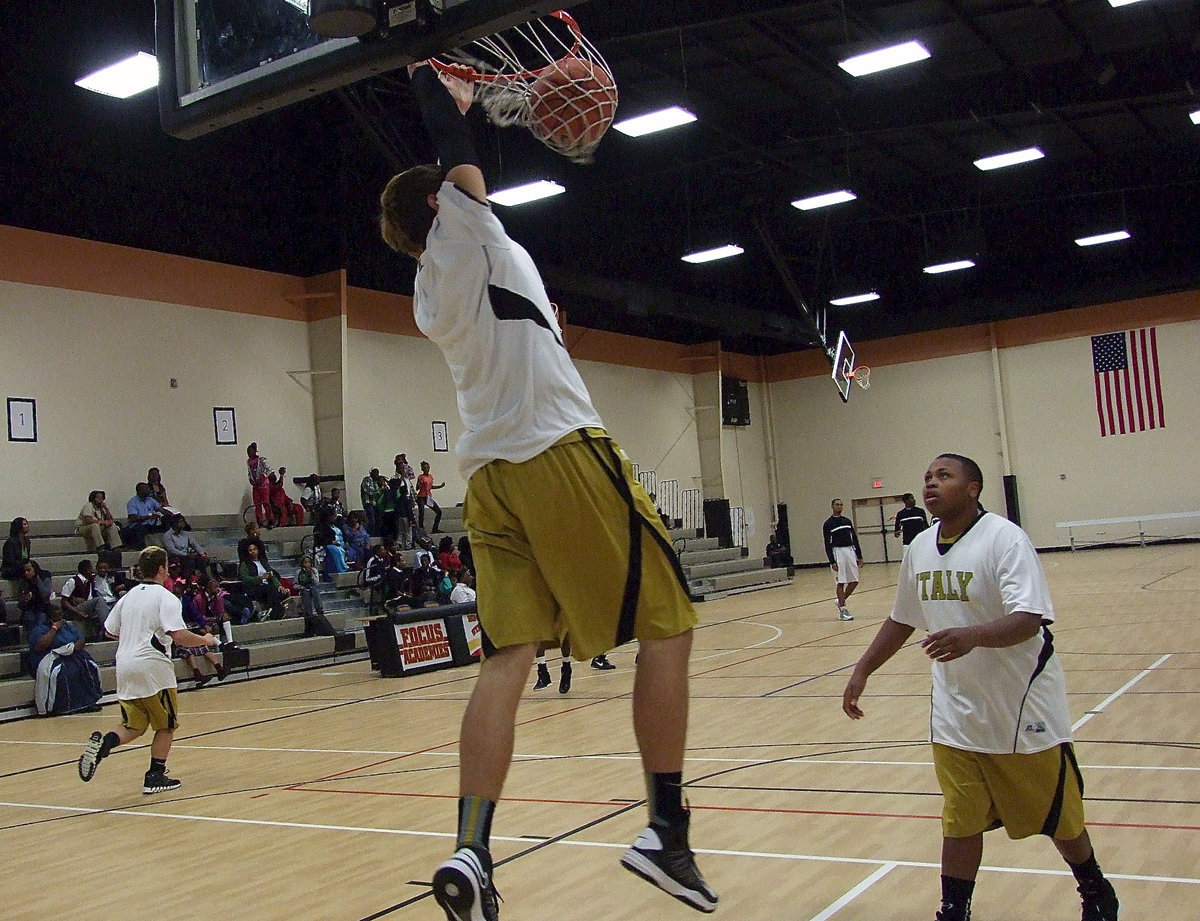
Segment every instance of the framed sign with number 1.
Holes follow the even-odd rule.
[[[7,401],[8,419],[8,440],[16,442],[37,442],[36,400],[27,398],[15,398],[9,397]]]

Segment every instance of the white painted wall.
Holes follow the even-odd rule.
[[[38,520],[74,518],[91,489],[104,489],[117,516],[150,466],[160,466],[173,505],[193,514],[237,514],[248,501],[245,446],[254,439],[273,465],[299,471],[316,465],[313,417],[309,394],[289,378],[285,371],[308,366],[306,324],[212,310],[0,281],[0,383],[4,396],[37,399],[38,443],[14,443],[0,437],[0,467],[5,487],[0,497],[0,522],[20,515]],[[239,445],[216,447],[212,411],[216,406],[235,406]]]

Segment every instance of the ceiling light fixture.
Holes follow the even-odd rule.
[[[1189,117],[1193,124],[1200,125],[1200,109],[1195,111],[1191,112]]]
[[[1045,155],[1039,147],[1032,147],[1007,153],[990,156],[975,160],[974,165],[981,170],[986,171],[1010,166],[1043,158]]]
[[[667,108],[617,122],[612,125],[614,129],[630,137],[637,137],[686,124],[698,120],[693,113],[678,106],[672,106]]]
[[[838,66],[853,76],[862,76],[930,58],[930,52],[916,40],[876,50],[838,62]]]
[[[976,263],[970,260],[959,260],[924,267],[923,272],[929,274],[938,274],[962,270],[969,268],[975,267]]]
[[[683,261],[695,264],[703,263],[742,254],[745,250],[741,247],[733,244],[727,244],[722,246],[689,254],[681,257]]]
[[[1096,245],[1124,240],[1130,238],[1130,234],[1125,230],[1117,231],[1079,238],[1073,242],[1082,247]]]
[[[503,206],[514,206],[554,196],[565,192],[565,188],[555,182],[543,180],[533,182],[510,188],[496,191],[487,196],[489,200]]]
[[[139,53],[101,69],[77,80],[75,84],[84,89],[118,98],[126,98],[156,86],[159,78],[156,56],[143,52]]]
[[[1142,0],[1109,0],[1110,5],[1115,8],[1116,8],[1140,2]]]
[[[872,291],[870,292],[844,297],[832,299],[828,302],[834,306],[846,306],[878,300],[881,296],[876,292]]]
[[[858,199],[854,193],[847,190],[841,190],[792,201],[792,206],[804,211],[812,210]]]

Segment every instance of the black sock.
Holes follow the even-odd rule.
[[[948,876],[943,874],[941,877],[942,901],[940,917],[941,921],[956,921],[967,918],[974,887],[975,881]]]
[[[682,772],[666,772],[646,774],[646,782],[650,817],[652,824],[656,821],[663,824],[672,825],[678,824],[686,819],[687,814],[682,802]]]
[[[150,762],[150,768],[148,772],[156,774],[165,772],[166,766],[166,759],[160,759],[151,757]]]
[[[104,737],[99,753],[98,760],[101,760],[109,755],[112,750],[120,744],[119,736],[114,732],[110,731]]]
[[[1087,860],[1079,864],[1067,863],[1080,886],[1094,886],[1104,879],[1103,873],[1097,862],[1093,851]]]
[[[458,828],[456,848],[469,847],[486,860],[485,870],[490,872],[491,859],[489,853],[491,825],[496,804],[481,796],[469,795],[458,798]]]

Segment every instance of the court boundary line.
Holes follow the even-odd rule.
[[[1088,722],[1095,716],[1103,713],[1108,705],[1112,703],[1171,657],[1171,652],[1161,656],[1155,663],[1143,670],[1119,689],[1108,696],[1096,707],[1086,712],[1071,728],[1072,734]]]

